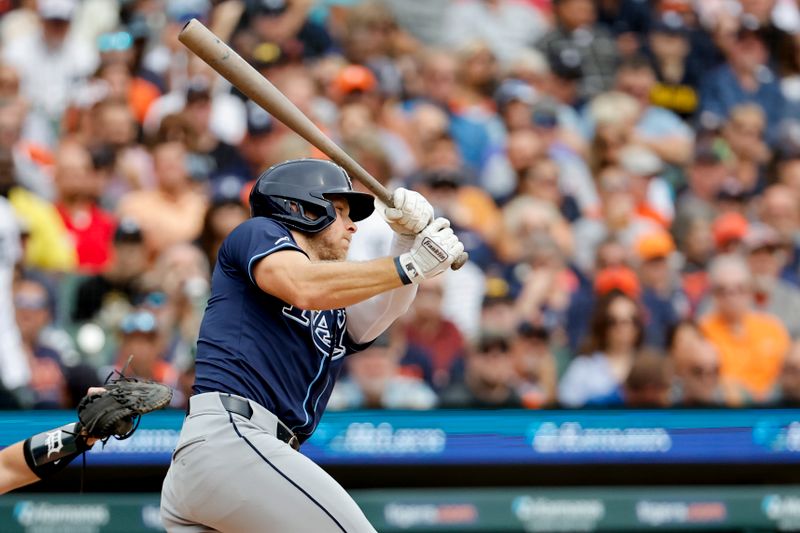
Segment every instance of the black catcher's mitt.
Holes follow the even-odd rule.
[[[126,377],[120,373],[120,377],[103,384],[105,391],[84,396],[78,406],[78,415],[84,436],[100,439],[107,439],[112,436],[122,440],[132,435],[138,425],[139,416],[167,406],[172,398],[172,389],[160,383]]]

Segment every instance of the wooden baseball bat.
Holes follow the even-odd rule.
[[[384,204],[393,208],[392,196],[385,187],[372,176],[358,163],[324,133],[291,101],[267,79],[258,72],[229,46],[215,35],[198,20],[192,19],[184,27],[178,37],[179,41],[249,98],[321,151],[346,170],[349,175],[358,180]],[[469,257],[464,253],[451,265],[454,270],[460,268]]]

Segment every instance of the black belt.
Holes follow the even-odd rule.
[[[253,414],[253,409],[249,401],[237,397],[220,394],[220,400],[223,406],[228,412],[239,415],[250,420]],[[300,444],[298,439],[291,430],[276,417],[277,425],[275,437],[288,444],[295,450],[299,450]]]

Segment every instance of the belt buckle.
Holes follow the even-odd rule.
[[[285,426],[282,422],[278,421],[276,431],[276,437],[280,440],[286,443],[295,450],[299,450],[300,444],[299,440],[295,434]]]

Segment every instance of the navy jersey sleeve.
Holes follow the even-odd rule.
[[[220,252],[220,261],[226,266],[231,267],[246,275],[254,285],[253,269],[258,261],[273,253],[283,250],[295,250],[307,255],[297,244],[288,229],[276,221],[262,217],[255,217],[238,226],[225,241]]]

